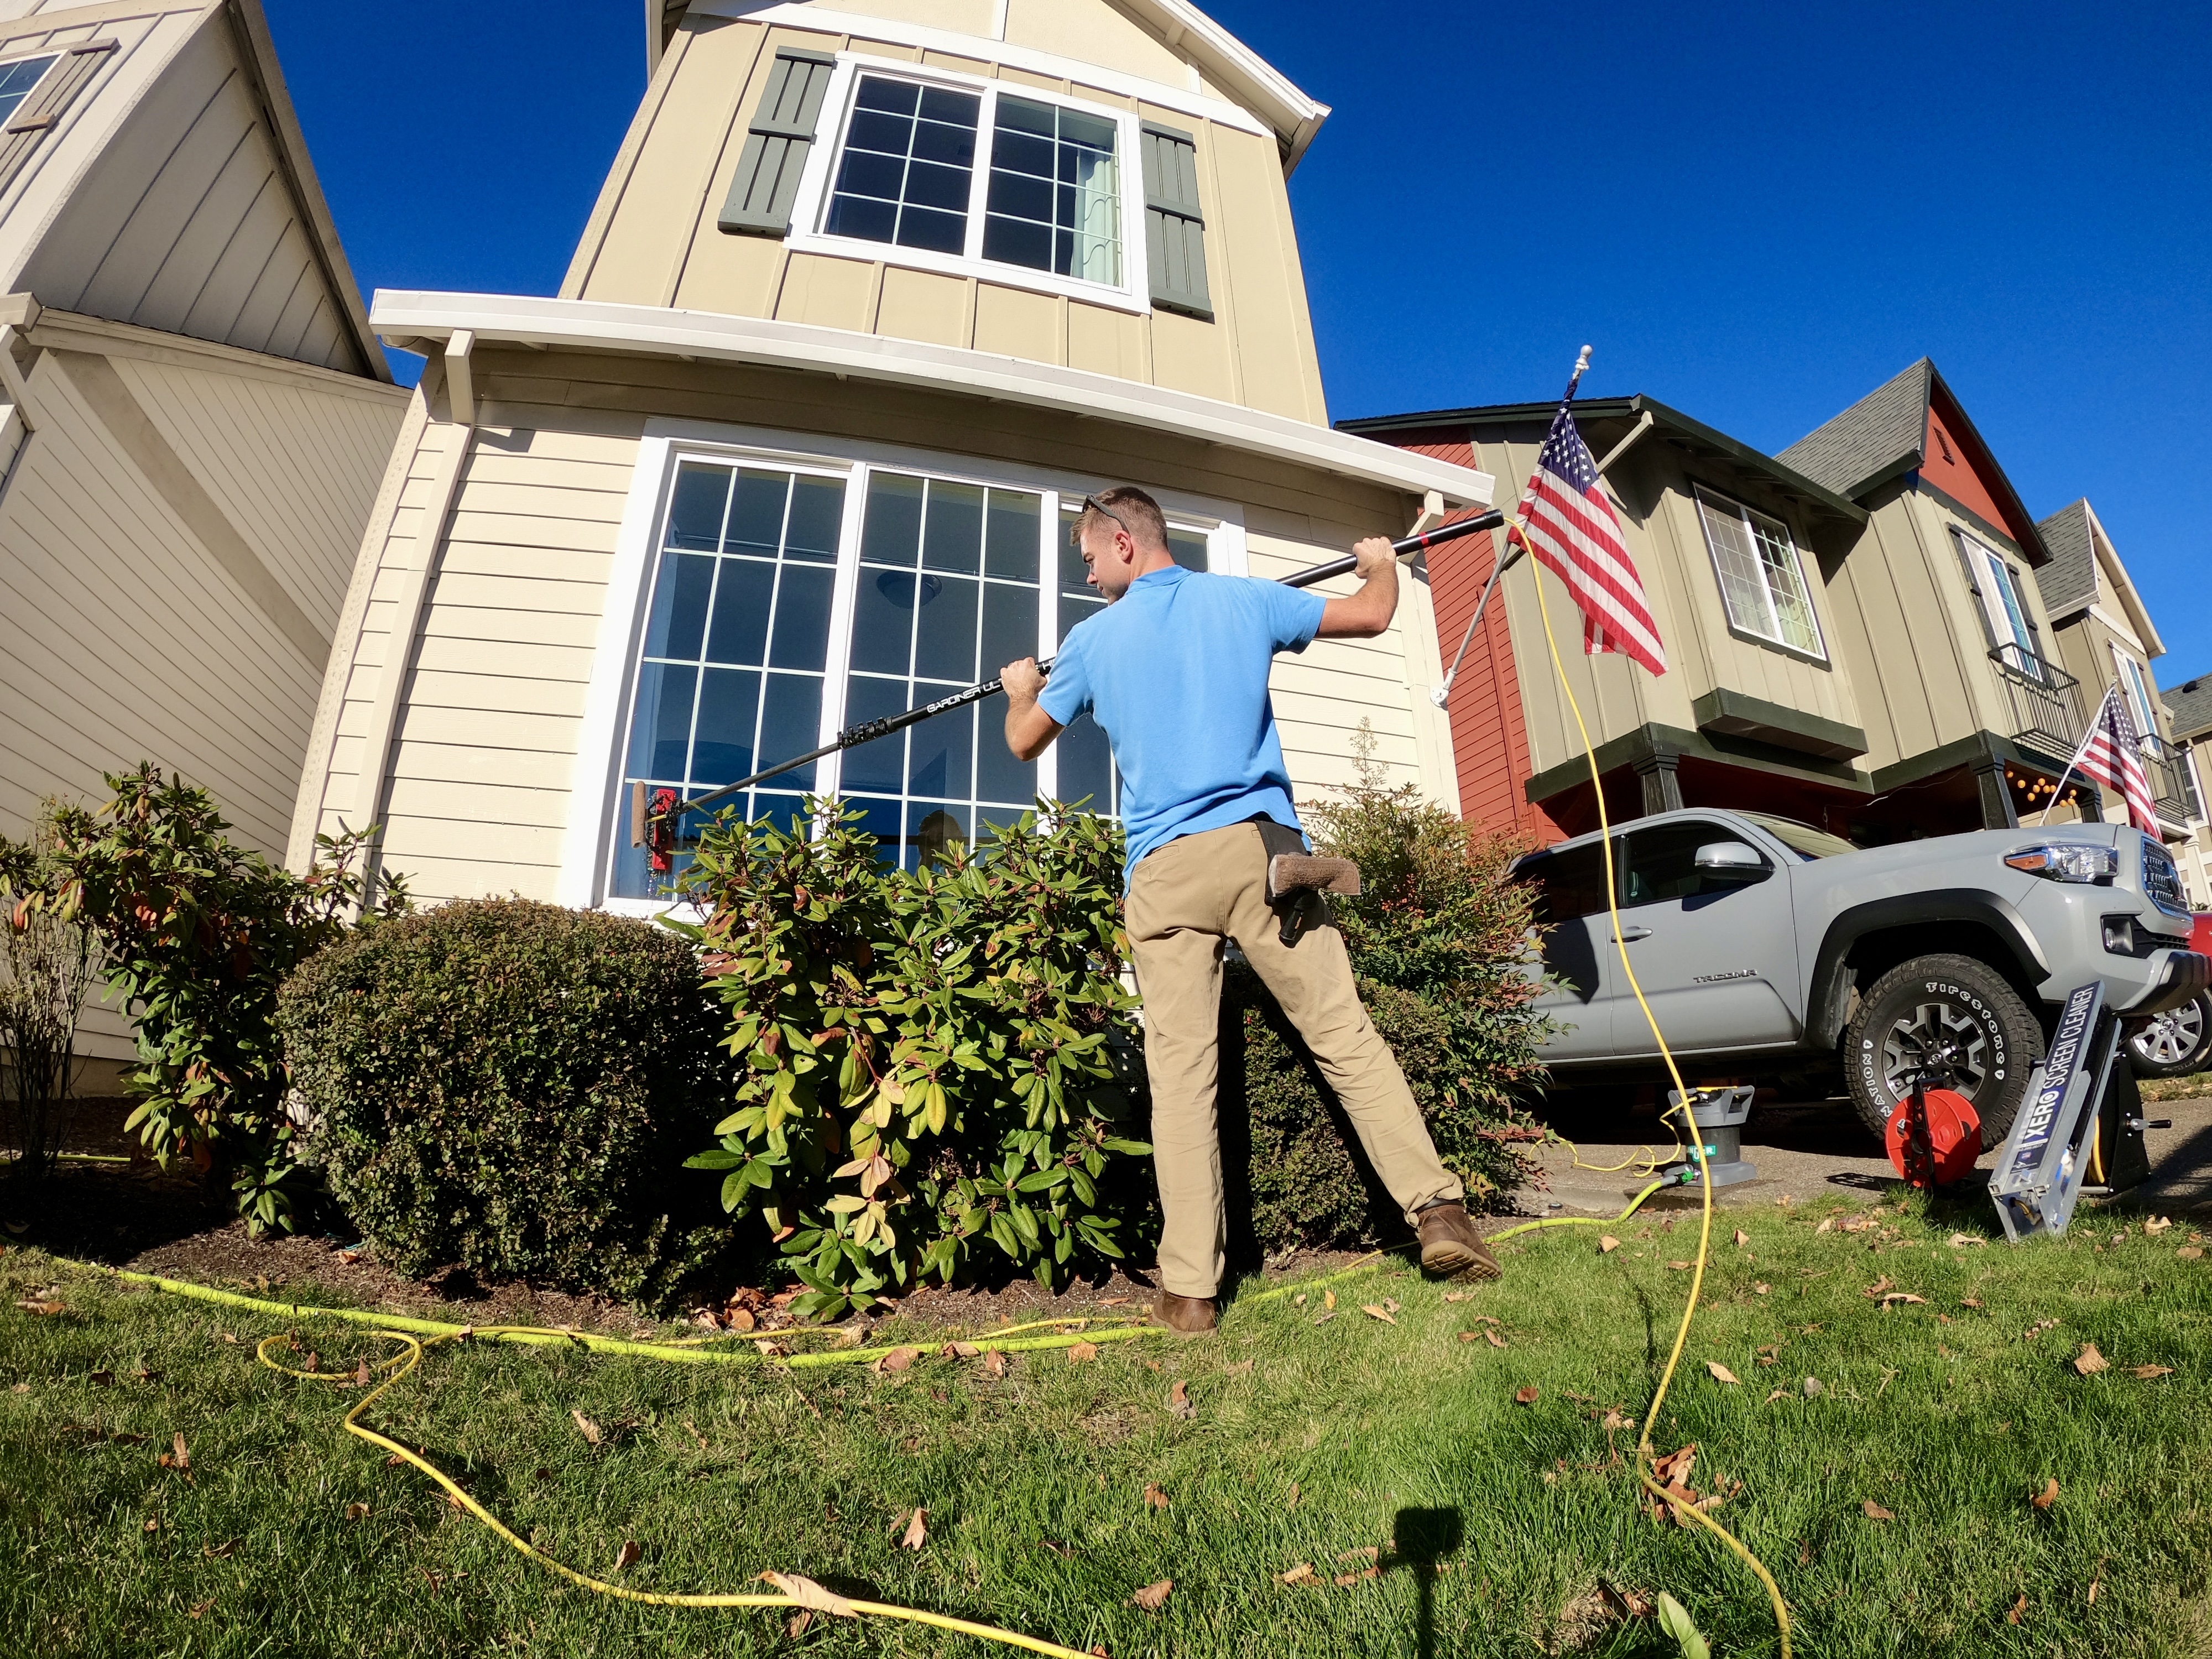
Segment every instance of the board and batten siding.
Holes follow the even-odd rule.
[[[149,7],[140,16],[112,6],[58,11],[50,35],[17,33],[30,20],[1,26],[0,52],[11,56],[45,45],[113,38],[119,46],[0,198],[0,291],[32,291],[46,304],[357,374],[369,369],[306,222],[231,25],[220,6]],[[79,10],[96,21],[62,27]]]
[[[403,874],[419,899],[562,892],[568,826],[605,808],[572,792],[605,788],[608,756],[579,750],[618,538],[636,490],[657,500],[661,479],[638,476],[639,439],[649,418],[712,420],[754,453],[820,453],[820,438],[788,424],[803,414],[822,431],[884,447],[881,464],[929,469],[915,452],[958,453],[962,471],[988,477],[995,462],[1057,468],[1073,483],[1109,477],[1237,506],[1244,516],[1250,574],[1276,576],[1344,552],[1359,535],[1403,532],[1417,504],[1395,491],[1352,484],[1212,446],[1199,453],[1152,434],[902,388],[847,386],[830,379],[588,354],[479,349],[473,367],[481,421],[442,526],[429,523],[463,429],[448,423],[434,383],[395,457],[386,501],[366,543],[356,600],[330,674],[325,732],[313,750],[292,845],[295,867],[313,832],[364,823],[381,805],[385,868]],[[1355,740],[1364,721],[1388,784],[1415,783],[1431,799],[1455,803],[1449,727],[1427,696],[1440,674],[1427,587],[1407,578],[1394,627],[1376,641],[1324,641],[1278,659],[1273,682],[1288,767],[1301,801],[1355,781]],[[425,536],[439,538],[417,630],[403,641],[393,629],[423,568]],[[369,749],[387,724],[392,741],[382,774],[365,785]],[[1349,576],[1316,591],[1351,592]]]
[[[693,13],[674,35],[610,173],[561,291],[564,296],[769,318],[956,346],[1073,367],[1322,423],[1328,416],[1280,155],[1272,136],[1085,82],[1085,64],[1097,64],[1181,89],[1195,82],[1189,68],[1101,0],[1054,0],[1008,15],[1005,44],[981,31],[957,53],[868,35],[866,22],[842,8],[818,30]],[[744,149],[749,122],[782,46],[924,64],[1047,90],[1169,125],[1194,137],[1212,320],[1157,311],[1140,314],[976,276],[921,270],[866,257],[790,248],[780,239],[721,232],[716,222]],[[1046,76],[998,61],[1006,45],[1033,46],[1068,60],[1065,76]],[[899,20],[959,28],[957,8],[932,3]],[[1122,187],[1142,210],[1142,172],[1136,156],[1123,157]]]

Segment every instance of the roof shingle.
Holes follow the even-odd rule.
[[[2179,686],[2162,690],[2160,696],[2172,714],[2172,730],[2177,738],[2188,741],[2212,726],[2212,673],[2182,682]]]
[[[2097,596],[2097,580],[2088,504],[2083,497],[2039,522],[2037,527],[2051,555],[2051,562],[2035,571],[2036,580],[2053,622],[2088,607]]]
[[[1775,459],[1836,493],[1848,497],[1909,457],[1917,465],[1923,447],[1934,365],[1925,356],[1781,453]]]

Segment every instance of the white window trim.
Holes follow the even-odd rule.
[[[2117,679],[2126,699],[2142,746],[2148,747],[2160,738],[2153,711],[2145,705],[2144,699],[2151,696],[2149,675],[2142,665],[2135,661],[2115,641],[2107,643],[2114,661]]]
[[[616,799],[647,604],[657,563],[659,534],[680,461],[690,458],[720,465],[750,463],[848,480],[830,622],[833,647],[825,678],[818,741],[827,744],[843,730],[850,632],[859,574],[860,529],[868,469],[913,472],[950,482],[1025,490],[1040,495],[1039,639],[1047,640],[1055,615],[1060,504],[1105,489],[1115,480],[904,447],[656,417],[647,423],[621,520],[581,722],[556,902],[574,908],[603,908],[615,914],[653,917],[677,908],[663,902],[617,897],[610,893],[614,836],[622,808]],[[1206,532],[1210,569],[1239,576],[1249,574],[1243,511],[1238,505],[1170,490],[1153,491],[1171,526]],[[1048,747],[1038,763],[1037,792],[1050,799],[1056,785],[1056,750]],[[816,792],[838,790],[841,756],[823,762]]]
[[[816,133],[795,198],[786,247],[802,252],[872,261],[1068,297],[1143,316],[1152,312],[1137,115],[1129,111],[1053,92],[861,52],[842,52],[823,102]],[[969,210],[968,246],[981,248],[997,99],[1003,89],[1024,100],[1055,106],[1115,124],[1122,281],[1112,285],[965,254],[948,254],[829,234],[822,229],[859,79],[863,71],[924,85],[939,86],[982,96]]]
[[[2008,645],[2045,661],[2033,622],[2026,583],[2017,578],[2002,555],[1964,530],[1954,526],[1953,532],[1972,558],[1978,562],[1977,586],[1985,590],[1977,597],[1991,634],[2001,648]],[[2003,602],[2007,591],[2015,599],[2027,638],[2015,635],[2009,609]]]
[[[44,82],[68,52],[70,45],[78,44],[74,41],[62,46],[45,46],[33,51],[20,51],[11,54],[0,46],[0,70],[5,70],[21,63],[45,58],[48,61],[39,76],[25,92],[9,118],[12,118],[33,100]]]
[[[1798,657],[1825,663],[1829,660],[1814,587],[1806,574],[1803,556],[1787,523],[1693,480],[1693,510],[1697,512],[1697,527],[1707,550],[1724,617],[1731,625],[1759,642]],[[1759,519],[1778,531],[1787,545],[1812,627],[1814,645],[1810,651],[1781,636],[1778,609],[1764,560],[1759,557],[1756,537],[1752,535],[1753,559],[1771,632],[1765,633],[1738,622],[1729,612],[1726,582],[1720,569],[1720,556],[1701,510],[1707,502],[1745,519]]]

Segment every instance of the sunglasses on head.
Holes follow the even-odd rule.
[[[1093,511],[1114,522],[1135,540],[1135,532],[1127,520],[1092,496],[1086,495],[1084,498],[1074,523],[1071,527],[1071,543],[1079,547],[1081,542],[1080,527],[1084,516]]]

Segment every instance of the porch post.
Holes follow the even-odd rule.
[[[2017,828],[2019,822],[2004,773],[2004,762],[2001,757],[1987,753],[1972,763],[1977,781],[1984,828]]]
[[[1633,765],[1642,781],[1643,807],[1644,816],[1680,809],[1683,805],[1678,781],[1679,756],[1670,751],[1662,750],[1635,759]]]

